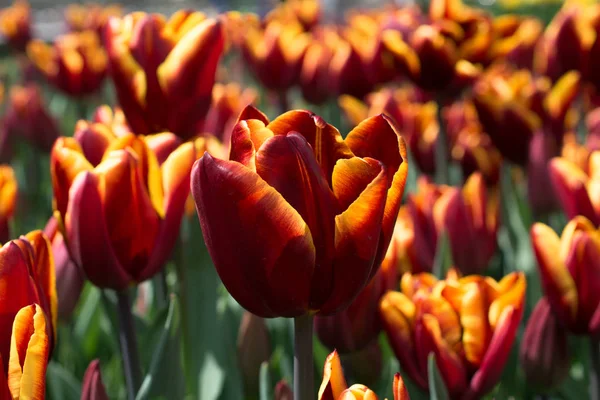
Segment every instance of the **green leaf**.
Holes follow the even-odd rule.
[[[208,353],[204,358],[204,362],[201,368],[199,382],[199,399],[206,400],[216,400],[222,392],[225,376],[224,372],[212,354]]]
[[[166,316],[158,317],[158,321],[164,321],[161,334],[157,344],[153,347],[154,351],[149,369],[136,396],[136,400],[151,398],[161,395],[170,398],[182,398],[184,394],[184,384],[183,377],[181,373],[181,363],[179,347],[179,304],[175,296],[171,300]]]
[[[260,392],[259,400],[272,400],[274,397],[274,386],[271,380],[270,374],[269,363],[264,361],[261,365],[259,376],[259,394]]]
[[[444,279],[446,274],[448,270],[453,264],[451,252],[449,236],[445,229],[440,236],[438,242],[433,267],[433,272],[436,277],[440,279]]]
[[[77,400],[80,398],[81,390],[81,383],[72,374],[55,361],[51,361],[48,365],[47,370],[47,392],[50,400]]]
[[[444,382],[437,367],[435,356],[433,352],[428,355],[428,380],[430,395],[430,400],[449,400],[449,396]]]

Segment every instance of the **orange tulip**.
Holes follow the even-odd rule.
[[[338,354],[335,350],[326,358],[323,371],[323,380],[320,387],[318,395],[318,400],[378,400],[377,394],[363,384],[355,384],[349,387],[344,376],[340,359]],[[396,373],[394,377],[393,386],[394,400],[411,400],[402,378],[400,374]]]
[[[225,144],[229,144],[230,140],[230,135],[239,115],[246,106],[253,104],[258,100],[258,92],[252,88],[243,88],[239,85],[234,83],[224,84],[214,84],[212,95],[212,102],[204,124],[203,131],[212,135]]]
[[[551,180],[556,194],[563,210],[569,219],[574,218],[579,215],[583,216],[590,220],[594,225],[600,225],[600,193],[598,190],[600,179],[600,151],[595,151],[589,156],[589,160],[585,169],[583,169],[572,161],[562,157],[553,158],[549,165],[549,171]]]
[[[198,143],[189,142],[178,147],[160,164],[156,153],[150,149],[150,137],[137,136],[130,133],[117,137],[107,125],[80,121],[76,130],[76,138],[59,137],[53,148],[51,156],[51,171],[54,194],[54,206],[73,260],[84,270],[89,280],[101,288],[124,289],[130,284],[140,282],[151,277],[163,267],[175,243],[189,190],[189,175],[193,162],[197,158],[196,145],[199,151],[206,139],[199,139]],[[171,133],[162,133],[158,137],[172,137]]]
[[[108,64],[108,59],[97,33],[93,31],[86,31],[79,33],[71,33],[58,37],[52,46],[36,39],[30,42],[27,47],[27,54],[31,61],[47,80],[60,90],[72,96],[82,96],[91,94],[100,89],[106,75]]]
[[[264,28],[251,27],[246,35],[243,52],[248,64],[258,79],[266,88],[278,92],[286,90],[298,82],[302,59],[309,41],[309,35],[303,32],[301,24],[293,21],[284,23],[278,20],[268,21]]]
[[[60,134],[57,120],[50,114],[42,96],[41,91],[38,86],[32,84],[25,86],[12,86],[10,94],[10,101],[4,117],[4,128],[9,140],[20,140],[23,138],[43,152],[49,152],[54,142]]]
[[[321,342],[330,349],[335,349],[341,353],[356,352],[362,350],[375,340],[381,331],[381,322],[377,313],[377,309],[380,299],[384,293],[396,287],[398,276],[396,266],[383,263],[371,281],[358,295],[347,308],[331,316],[315,318],[315,331]]]
[[[208,19],[201,12],[178,11],[168,21],[160,14],[131,13],[121,19],[112,18],[106,27],[106,45],[111,72],[120,105],[132,130],[138,134],[149,134],[169,130],[185,140],[198,134],[210,105],[217,64],[223,50],[224,34],[220,20]]]
[[[271,21],[276,20],[283,22],[296,22],[300,23],[305,31],[308,31],[317,26],[321,17],[321,8],[319,0],[288,0],[288,1],[278,4],[278,6],[268,13],[265,19],[267,23]]]
[[[495,18],[493,22],[493,30],[495,37],[490,49],[490,61],[495,62],[499,61],[510,63],[518,68],[523,68],[532,69],[535,49],[542,36],[543,28],[542,22],[535,18],[529,17],[523,17],[516,15],[503,15]]]
[[[303,59],[300,74],[300,85],[304,99],[313,104],[320,104],[326,101],[331,95],[329,88],[329,66],[334,53],[331,41],[335,42],[337,37],[334,32],[323,29],[314,33],[312,39],[308,45]]]
[[[13,5],[4,9],[0,10],[0,35],[1,33],[13,49],[23,52],[25,49],[32,36],[31,29],[32,22],[31,19],[31,10],[27,0],[15,0]]]
[[[70,31],[79,32],[90,30],[95,31],[100,35],[111,17],[120,17],[122,14],[122,8],[120,5],[116,4],[101,5],[92,3],[80,4],[69,4],[65,10],[64,15],[66,23]]]
[[[243,113],[234,129],[229,160],[220,160],[206,153],[196,164],[192,172],[192,189],[205,241],[218,273],[232,296],[247,310],[262,317],[295,317],[310,313],[331,314],[347,306],[375,274],[388,246],[404,188],[408,166],[404,141],[386,116],[381,115],[367,119],[351,131],[344,141],[337,129],[309,111],[290,111],[270,122],[259,110],[249,107]]]
[[[10,352],[0,353],[0,399],[22,399],[41,400],[45,399],[46,370],[51,347],[51,338],[48,333],[49,328],[47,318],[42,308],[37,304],[31,304],[22,308],[16,313],[10,334]],[[2,353],[8,358],[3,362]],[[1,328],[9,330],[9,326]]]
[[[600,233],[589,220],[582,216],[578,216],[571,220],[564,229],[560,238],[551,228],[541,223],[534,224],[531,230],[531,236],[534,252],[538,262],[538,266],[545,295],[554,313],[562,325],[575,334],[597,335],[600,331],[600,286],[597,277],[600,272]]]
[[[18,188],[17,182],[12,168],[8,165],[0,165],[0,242],[4,242],[8,241],[10,237],[9,228],[9,222],[12,218],[14,214],[16,204]]]
[[[388,292],[380,302],[380,311],[386,333],[391,346],[403,369],[413,381],[426,390],[428,386],[427,358],[430,353],[435,353],[437,366],[446,385],[451,399],[470,398],[479,398],[490,391],[497,383],[510,353],[522,315],[526,283],[523,273],[511,273],[498,282],[491,278],[477,275],[460,278],[451,275],[445,280],[438,281],[433,275],[425,273],[414,275],[407,273],[401,279],[401,292]]]
[[[39,304],[41,317],[45,321],[47,315],[48,321],[40,325],[36,324],[35,331],[39,330],[37,326],[42,326],[48,342],[46,351],[52,348],[55,341],[57,310],[57,296],[56,292],[54,264],[50,242],[41,231],[33,231],[25,236],[7,243],[0,249],[0,299],[4,299],[0,303],[0,354],[4,359],[4,368],[10,367],[8,372],[10,376],[13,362],[12,357],[9,364],[9,356],[11,344],[11,327],[13,327],[13,341],[15,340],[14,330],[18,325],[16,319],[23,308],[34,304]],[[36,310],[32,308],[29,312],[37,314],[37,305]]]

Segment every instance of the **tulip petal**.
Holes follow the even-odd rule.
[[[387,173],[389,187],[382,225],[381,236],[374,264],[379,266],[389,245],[400,206],[408,172],[407,149],[404,141],[389,118],[382,114],[365,120],[351,131],[345,140],[351,151],[359,157],[371,157],[383,163]],[[374,269],[371,276],[377,271]]]
[[[323,380],[319,389],[318,396],[318,400],[337,400],[340,396],[348,387],[346,382],[338,353],[334,350],[331,354],[328,355],[324,363],[323,376]]]
[[[100,363],[98,359],[91,361],[84,375],[82,384],[83,384],[81,396],[81,400],[109,400],[102,378],[100,367]]]
[[[148,264],[140,274],[138,280],[144,280],[150,278],[164,266],[177,240],[182,218],[185,211],[185,205],[190,193],[190,175],[192,167],[196,159],[196,154],[193,143],[188,142],[175,149],[163,164],[161,168],[164,197],[164,218],[161,223],[152,253]]]
[[[412,333],[412,323],[415,312],[415,307],[411,300],[402,293],[399,292],[389,291],[382,297],[379,307],[379,312],[386,335],[395,355],[398,359],[402,368],[410,377],[414,381],[423,389],[427,389],[428,386],[426,377],[419,368],[415,346]]]
[[[504,291],[500,293],[496,299],[494,299],[489,308],[489,319],[490,325],[493,330],[496,330],[499,319],[505,308],[512,307],[519,312],[523,309],[524,300],[526,288],[526,279],[524,274],[521,272],[519,273],[513,273],[503,278],[503,279],[499,284],[500,288],[505,280],[513,281],[511,285]]]
[[[5,363],[2,358],[1,353],[0,356],[0,400],[9,400],[13,398],[9,389],[7,378],[7,374],[5,371],[5,366],[4,368]]]
[[[195,200],[205,242],[217,270],[225,286],[235,299],[249,311],[262,317],[283,316],[291,317],[305,314],[308,309],[310,286],[315,264],[315,250],[309,228],[299,215],[280,194],[255,173],[237,162],[216,159],[207,153],[194,166],[192,173],[192,193]],[[288,282],[295,282],[291,287]]]
[[[582,215],[589,219],[596,225],[600,222],[598,215],[590,199],[587,188],[588,176],[574,164],[562,158],[554,158],[549,165],[549,171],[554,190],[559,200],[564,211],[569,219],[571,219],[578,215]]]
[[[326,314],[332,313],[345,305],[359,293],[361,289],[369,283],[370,277],[374,276],[380,265],[374,265],[380,239],[381,223],[383,218],[387,195],[386,169],[379,162],[379,170],[376,177],[370,182],[354,202],[341,214],[335,217],[335,259],[332,272],[332,278],[335,285],[331,290],[327,300],[321,311]],[[356,161],[339,160],[334,171],[337,184],[342,186],[350,180],[343,175],[347,172],[347,168],[353,168],[352,174],[356,174],[359,188],[364,182],[364,177],[357,176],[363,171],[358,170]],[[360,161],[369,163],[369,169],[377,165],[375,160],[366,161]],[[320,278],[320,282],[313,282],[313,285],[321,283],[324,279]],[[355,186],[351,191],[357,191]],[[371,169],[370,174],[375,172]]]
[[[268,124],[268,128],[276,135],[286,135],[291,132],[298,132],[306,139],[314,151],[315,157],[323,172],[329,184],[331,184],[331,179],[334,168],[338,159],[343,158],[351,158],[353,155],[336,128],[328,124],[320,117],[308,111],[299,110],[295,110],[284,113]]]
[[[402,377],[399,373],[394,374],[393,386],[393,390],[394,400],[410,400],[410,397],[407,389],[404,383],[404,381]]]
[[[107,230],[102,202],[98,187],[100,178],[92,173],[87,172],[79,175],[74,181],[70,191],[70,200],[65,225],[67,236],[73,259],[85,272],[89,280],[96,285],[103,288],[112,288],[118,290],[125,289],[133,279],[123,268],[115,253],[111,244],[108,230]]]
[[[169,132],[160,133],[146,136],[145,135],[144,139],[147,145],[152,151],[156,156],[157,161],[159,165],[163,164],[171,153],[177,149],[182,143],[180,138],[174,134]]]
[[[49,342],[47,334],[46,318],[40,306],[34,304],[21,309],[16,315],[13,329],[8,374],[8,382],[9,388],[14,398],[27,399],[45,399],[46,370],[49,354]]]
[[[265,126],[269,124],[269,120],[267,116],[261,111],[252,105],[247,105],[242,111],[238,117],[237,122],[245,120],[255,119],[261,121]]]
[[[481,286],[475,283],[471,283],[465,291],[460,306],[460,321],[463,328],[462,342],[466,359],[474,366],[479,366],[483,359],[489,343],[491,339],[491,330],[488,321],[488,304],[485,293]]]
[[[537,259],[541,279],[545,294],[562,321],[572,321],[576,316],[578,305],[578,301],[576,284],[562,259],[558,256],[560,253],[561,243],[555,232],[549,227],[540,223],[535,223],[531,230],[531,238],[535,255]]]
[[[346,210],[359,196],[372,181],[379,175],[383,168],[380,162],[371,158],[365,158],[354,157],[347,159],[339,159],[333,171],[332,182],[332,186],[333,192],[339,203],[341,210]]]
[[[266,140],[273,136],[273,132],[265,126],[263,122],[259,120],[254,120],[243,120],[239,122],[234,126],[231,137],[231,141],[230,160],[239,162],[256,172],[256,159],[255,161],[256,152]]]
[[[471,380],[468,392],[473,395],[467,398],[479,398],[491,390],[497,383],[501,375],[507,360],[511,353],[511,350],[517,331],[522,315],[522,310],[520,311],[510,306],[504,309],[499,319],[497,325],[484,358],[479,368]]]
[[[74,137],[80,145],[85,158],[94,166],[98,165],[101,161],[111,141],[115,139],[115,136],[111,130],[107,125],[100,123],[90,123],[87,121],[79,120],[75,128]]]

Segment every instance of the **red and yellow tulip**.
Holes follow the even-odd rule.
[[[106,28],[106,45],[112,78],[115,84],[118,99],[131,129],[138,134],[147,134],[169,131],[184,139],[191,138],[199,133],[210,106],[217,65],[224,46],[224,33],[221,20],[209,19],[199,12],[178,11],[168,20],[160,14],[131,13],[120,19],[112,17]]]
[[[7,41],[13,49],[20,51],[25,51],[27,44],[31,39],[32,35],[31,30],[32,21],[31,20],[31,10],[27,0],[15,0],[12,6],[0,10],[0,33]]]
[[[490,49],[490,61],[495,62],[507,62],[518,68],[524,68],[531,69],[533,65],[534,53],[536,47],[542,36],[543,28],[542,24],[538,19],[530,17],[523,17],[516,15],[510,14],[496,17],[493,21],[493,31],[495,36]]]
[[[16,205],[18,190],[18,184],[13,169],[8,165],[0,165],[0,242],[6,242],[10,239],[9,222],[13,218]]]
[[[90,30],[77,33],[71,33],[58,37],[53,45],[49,45],[40,40],[33,40],[27,46],[28,57],[45,78],[61,91],[73,96],[82,96],[91,94],[97,91],[102,84],[107,73],[108,63],[107,55],[101,44],[100,38],[96,32]]]
[[[600,331],[600,289],[598,276],[600,272],[600,233],[590,221],[581,215],[571,220],[564,229],[560,238],[550,227],[541,223],[534,224],[531,230],[531,237],[533,248],[538,264],[543,290],[554,314],[563,326],[573,333],[580,334],[597,335]]]
[[[32,304],[19,309],[14,318],[14,323],[1,328],[8,330],[10,342],[10,352],[0,353],[0,399],[22,399],[45,400],[46,373],[47,365],[52,345],[52,341],[49,331],[51,331],[50,325],[43,308],[36,304]],[[9,331],[12,325],[12,332]]]
[[[313,313],[328,315],[342,309],[352,301],[375,274],[389,244],[404,188],[408,168],[405,143],[388,118],[382,115],[367,119],[355,128],[343,140],[338,130],[311,112],[298,110],[285,113],[271,122],[259,111],[249,106],[243,113],[234,129],[229,160],[220,160],[206,153],[196,164],[192,172],[192,189],[205,241],[219,275],[232,296],[248,311],[263,317],[293,317]]]
[[[88,367],[83,378],[82,387],[81,400],[109,400],[102,378],[99,359],[91,361]]]
[[[340,358],[335,350],[326,358],[323,371],[323,380],[319,389],[318,400],[378,400],[377,394],[363,384],[355,384],[349,387],[344,376]],[[393,400],[411,400],[400,373],[396,373],[394,377],[393,386]]]
[[[54,206],[73,260],[84,270],[89,280],[100,288],[125,289],[131,284],[148,279],[163,267],[175,243],[189,190],[189,174],[193,163],[206,140],[198,138],[198,143],[188,142],[174,149],[163,162],[159,162],[159,151],[154,153],[149,142],[155,140],[172,150],[172,134],[165,133],[150,137],[137,136],[130,133],[117,137],[106,124],[79,121],[75,138],[59,137],[52,150],[51,159],[51,171],[54,194]]]
[[[4,361],[3,367],[8,369],[8,376],[14,370],[15,385],[21,380],[21,374],[16,368],[23,369],[22,359],[10,350],[16,340],[19,347],[19,356],[26,353],[19,346],[26,345],[29,338],[19,336],[34,331],[45,337],[43,348],[47,357],[56,339],[57,300],[54,264],[50,242],[41,231],[33,231],[18,239],[6,243],[0,250],[0,299],[4,299],[0,303],[0,356]],[[25,328],[22,324],[31,324],[32,320],[40,318],[44,321],[35,322],[33,330]],[[29,316],[22,320],[17,319],[22,312]],[[13,343],[11,346],[11,334]],[[0,378],[6,374],[0,374]],[[19,342],[26,339],[24,343]],[[34,380],[39,378],[38,374]]]
[[[380,302],[380,312],[390,344],[403,369],[413,381],[426,390],[428,386],[427,358],[430,353],[435,353],[437,366],[446,385],[451,399],[470,398],[480,398],[494,387],[499,379],[512,347],[522,315],[526,283],[523,273],[511,273],[498,282],[491,278],[477,275],[460,278],[451,275],[445,280],[437,280],[433,275],[425,273],[413,275],[407,273],[401,278],[401,292],[388,292]]]
[[[103,5],[91,3],[81,4],[74,3],[68,5],[65,10],[64,15],[66,23],[70,31],[79,32],[90,30],[94,31],[101,35],[108,21],[112,17],[120,17],[123,11],[121,5],[115,4],[111,4]]]

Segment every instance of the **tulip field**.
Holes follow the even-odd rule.
[[[377,1],[284,0],[253,7],[206,1],[196,9],[175,9],[168,15],[118,4],[77,3],[53,9],[55,14],[37,11],[35,1],[17,0],[0,8],[0,300],[0,400],[198,399],[203,400],[432,400],[521,399],[600,400],[600,2],[580,0],[474,1],[465,0]],[[60,14],[61,34],[49,35],[48,24],[35,18]]]

